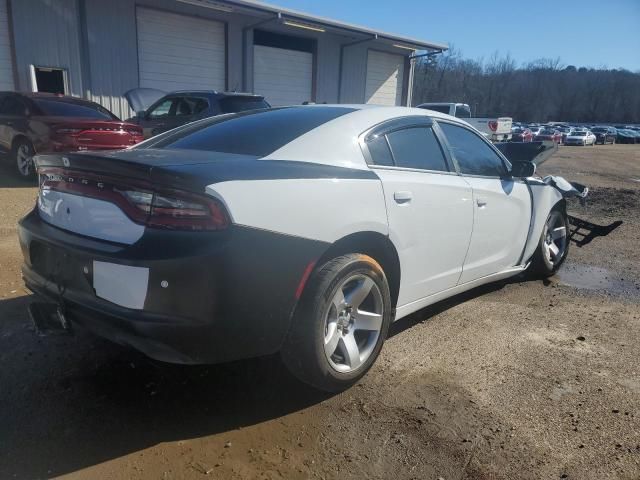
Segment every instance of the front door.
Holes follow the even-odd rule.
[[[419,123],[392,122],[368,135],[365,141],[368,162],[382,181],[387,208],[390,236],[398,251],[401,267],[402,279],[398,302],[398,308],[455,286],[460,276],[471,235],[473,218],[472,191],[468,183],[456,173],[450,160],[441,147],[432,129],[430,120],[423,116]]]
[[[522,180],[507,177],[507,166],[502,158],[491,145],[472,130],[461,126],[439,121],[439,125],[445,135],[451,151],[465,180],[470,184],[473,191],[473,204],[474,216],[472,237],[459,283],[466,283],[518,265],[528,234],[531,216],[531,198],[527,187]]]

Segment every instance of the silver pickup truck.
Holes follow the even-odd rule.
[[[512,118],[508,117],[489,118],[479,117],[472,117],[469,105],[462,103],[453,103],[444,102],[440,103],[422,103],[416,107],[435,111],[463,119],[470,124],[493,142],[503,142],[511,140]]]

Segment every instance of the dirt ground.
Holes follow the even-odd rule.
[[[640,146],[618,145],[590,147],[564,147],[540,169],[543,174],[561,174],[592,187],[588,208],[573,204],[570,211],[582,228],[573,237],[569,259],[557,277],[545,282],[520,278],[475,290],[396,322],[377,364],[359,385],[337,396],[323,395],[295,381],[273,357],[210,367],[180,367],[161,364],[80,331],[74,336],[36,337],[25,314],[29,296],[22,286],[19,270],[21,256],[16,237],[15,221],[33,206],[36,189],[12,180],[7,167],[0,172],[0,478],[149,479],[213,478],[218,479],[513,479],[640,479],[640,172]]]

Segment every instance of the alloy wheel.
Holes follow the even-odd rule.
[[[360,274],[349,277],[341,283],[334,294],[325,316],[324,351],[329,363],[334,370],[343,373],[348,373],[356,370],[367,361],[375,348],[381,333],[384,315],[384,305],[381,291],[375,282],[368,276]]]
[[[562,261],[567,247],[568,235],[564,217],[560,212],[554,211],[549,217],[546,224],[545,229],[543,245],[543,251],[545,260],[550,266],[554,267]]]
[[[25,144],[21,144],[18,148],[16,154],[16,158],[17,168],[20,174],[26,177],[30,175],[32,170],[33,164],[33,157],[30,150],[29,146]]]

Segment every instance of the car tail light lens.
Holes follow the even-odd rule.
[[[488,125],[490,129],[490,130],[495,132],[496,131],[498,126],[498,122],[496,121],[490,121],[489,120]]]
[[[138,182],[117,178],[77,172],[69,172],[59,169],[41,169],[40,174],[40,189],[60,191],[98,199],[115,204],[133,221],[151,228],[196,231],[213,231],[225,229],[229,224],[229,219],[225,208],[220,201],[210,197],[180,190],[155,188],[147,182]]]

